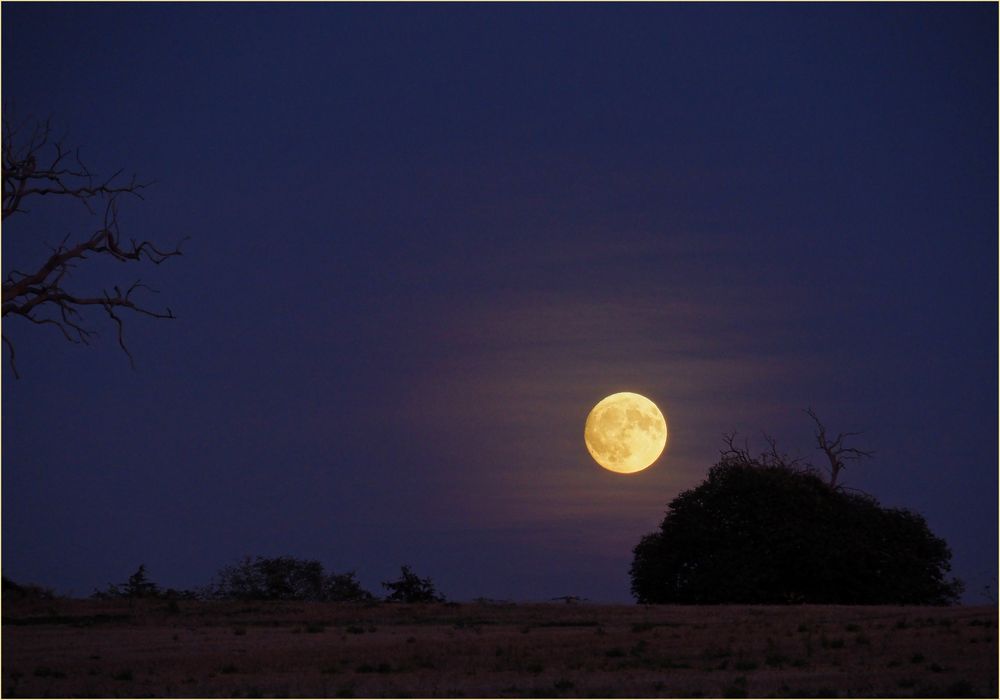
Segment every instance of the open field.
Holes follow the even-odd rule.
[[[998,697],[997,607],[948,608],[799,606],[775,607],[721,606],[709,607],[479,603],[426,605],[157,601],[37,600],[3,603],[2,650],[2,694],[7,697],[219,697],[427,697],[741,697],[745,696]]]

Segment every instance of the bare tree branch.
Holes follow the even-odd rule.
[[[736,443],[736,432],[723,434],[723,440],[726,446],[720,453],[722,461],[748,466],[774,466],[792,469],[798,469],[811,467],[800,457],[793,457],[779,451],[776,440],[766,432],[762,432],[763,439],[768,446],[767,450],[754,457],[751,453],[748,439],[744,439],[742,446]]]
[[[133,364],[133,358],[124,341],[123,321],[118,312],[123,309],[160,319],[175,319],[172,310],[158,311],[144,306],[133,294],[138,291],[156,292],[137,280],[123,292],[116,284],[113,295],[105,290],[100,295],[71,293],[64,284],[70,270],[95,255],[105,255],[122,262],[149,261],[156,265],[182,254],[180,245],[168,250],[161,249],[149,240],[123,239],[119,225],[118,198],[125,195],[141,196],[141,191],[149,183],[140,183],[134,176],[127,182],[117,183],[121,171],[99,182],[82,161],[79,152],[66,148],[61,141],[52,142],[50,122],[34,122],[27,136],[20,138],[25,127],[13,127],[4,114],[2,151],[3,187],[2,220],[25,211],[25,200],[48,195],[67,197],[81,202],[92,215],[98,205],[103,209],[102,226],[89,236],[70,245],[68,235],[33,272],[11,271],[2,285],[2,317],[14,316],[24,318],[38,325],[53,325],[71,342],[87,344],[94,332],[84,325],[81,310],[93,306],[100,306],[116,326],[119,345]],[[14,345],[8,338],[4,337],[11,359],[14,367]]]
[[[12,370],[16,379],[20,378],[16,365],[16,354],[15,349],[11,341],[7,337],[6,335],[2,335],[2,339],[4,343],[8,348],[9,352],[9,359]]]
[[[829,484],[831,488],[837,488],[837,484],[840,473],[846,467],[845,460],[855,460],[872,457],[875,452],[852,447],[847,447],[842,443],[846,438],[858,436],[861,432],[850,432],[840,433],[832,440],[828,437],[825,426],[812,409],[808,408],[805,412],[816,423],[816,431],[815,436],[818,448],[826,455],[830,465],[829,469],[830,477]]]

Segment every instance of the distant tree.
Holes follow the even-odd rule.
[[[408,565],[403,565],[401,569],[401,576],[396,581],[383,582],[382,586],[391,592],[385,600],[392,602],[417,603],[438,602],[444,602],[445,598],[437,592],[430,578],[422,579],[414,573]]]
[[[323,565],[319,561],[298,559],[290,556],[268,557],[259,556],[253,559],[245,557],[235,564],[224,567],[209,588],[209,597],[248,600],[272,600],[355,601],[372,599],[372,595],[360,586],[353,572],[342,574],[325,574]]]
[[[922,516],[905,509],[882,508],[873,497],[830,487],[814,472],[797,467],[774,449],[755,459],[728,439],[729,448],[701,485],[682,493],[671,502],[659,530],[643,537],[635,548],[631,570],[632,592],[639,603],[785,603],[790,602],[844,604],[950,604],[956,601],[963,588],[958,580],[946,580],[951,554],[945,542],[932,534]]]
[[[95,591],[92,597],[109,599],[120,598],[134,599],[139,598],[151,598],[160,597],[161,592],[158,586],[150,580],[147,574],[145,565],[141,564],[135,573],[130,576],[127,581],[121,584],[109,584],[108,588],[103,591]]]
[[[13,125],[5,113],[3,119],[2,154],[3,193],[2,216],[5,235],[9,235],[17,215],[27,214],[26,202],[57,198],[79,202],[90,216],[103,215],[96,231],[70,242],[70,234],[52,231],[54,241],[39,241],[50,246],[49,254],[32,264],[15,262],[2,285],[2,316],[5,322],[3,341],[7,347],[12,369],[17,377],[14,345],[6,334],[11,318],[19,317],[38,325],[52,325],[70,342],[87,344],[94,332],[86,327],[83,315],[85,309],[95,307],[103,310],[116,325],[118,344],[132,362],[132,357],[124,341],[121,311],[128,311],[162,319],[175,318],[170,308],[155,310],[140,303],[136,297],[144,291],[153,291],[137,280],[125,287],[113,285],[100,291],[72,292],[66,285],[72,269],[94,258],[131,262],[149,261],[157,265],[172,257],[181,255],[180,247],[164,251],[148,240],[124,239],[119,227],[119,198],[126,195],[140,197],[145,185],[134,179],[119,182],[119,173],[100,180],[83,164],[79,152],[51,139],[51,129],[48,121]]]

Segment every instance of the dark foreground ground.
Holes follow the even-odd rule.
[[[368,605],[283,603],[129,602],[73,600],[3,602],[1,694],[6,697],[430,697],[797,697],[820,696],[905,697],[998,697],[998,635],[996,606],[943,608],[798,606],[790,607],[664,607],[545,604],[440,604],[417,606],[380,603]]]

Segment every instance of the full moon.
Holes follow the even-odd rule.
[[[594,406],[586,421],[584,435],[588,450],[597,463],[606,469],[619,473],[633,473],[645,469],[658,459],[665,446],[667,438],[667,425],[663,415],[652,401],[641,395],[629,391],[609,395]]]

